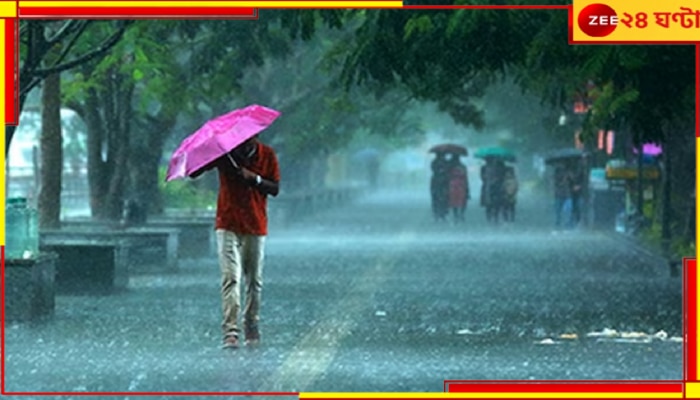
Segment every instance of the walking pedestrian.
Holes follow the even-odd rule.
[[[514,222],[515,216],[515,208],[517,199],[518,183],[515,173],[515,169],[511,166],[506,168],[503,185],[504,195],[503,216],[503,220],[507,222]]]
[[[268,232],[267,221],[267,196],[277,196],[279,191],[280,173],[276,154],[272,148],[253,137],[218,159],[194,173],[191,177],[196,177],[209,170],[217,167],[219,179],[219,187],[215,225],[218,249],[218,257],[221,274],[221,289],[223,320],[222,324],[224,348],[239,348],[239,336],[240,330],[238,321],[241,304],[241,277],[244,277],[245,301],[242,316],[246,344],[253,345],[260,341],[260,330],[259,326],[263,270],[265,251],[265,240]]]
[[[467,201],[470,197],[469,192],[468,176],[466,167],[461,162],[458,154],[452,154],[448,162],[449,164],[449,207],[452,211],[455,223],[464,222],[465,218],[464,215],[467,205]]]
[[[558,228],[564,225],[567,227],[571,225],[572,199],[572,179],[571,174],[568,169],[562,166],[556,166],[554,173],[554,187],[555,209],[555,224]]]
[[[574,163],[573,169],[571,173],[571,202],[572,204],[571,225],[576,228],[580,223],[582,218],[582,212],[584,197],[585,174],[582,165],[579,163]]]
[[[449,212],[448,201],[449,190],[448,181],[449,164],[445,152],[441,152],[436,154],[435,158],[431,164],[432,175],[430,184],[430,188],[432,203],[432,207],[434,218],[439,221],[444,220]]]
[[[486,208],[486,215],[489,222],[497,223],[503,204],[504,195],[503,188],[503,181],[506,167],[504,161],[500,159],[490,158],[486,158],[486,164],[482,166],[480,173],[482,182],[481,205]]]

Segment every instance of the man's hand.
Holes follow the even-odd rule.
[[[250,183],[254,183],[257,176],[257,174],[242,166],[239,170],[239,174],[246,182]]]

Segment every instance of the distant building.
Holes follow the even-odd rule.
[[[38,175],[40,166],[39,142],[41,131],[41,113],[35,109],[23,111],[20,115],[19,124],[10,145],[6,161],[6,188],[8,197],[26,197],[30,202],[34,201],[40,184]],[[63,195],[62,204],[69,205],[74,199],[81,198],[87,199],[87,188],[86,181],[87,169],[86,130],[83,122],[74,111],[61,108],[63,151],[64,162],[63,169]]]

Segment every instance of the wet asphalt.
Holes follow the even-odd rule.
[[[229,352],[221,349],[217,259],[182,260],[178,273],[142,273],[132,276],[127,291],[107,296],[58,296],[54,318],[40,323],[5,326],[5,388],[6,392],[117,392],[116,398],[139,398],[138,392],[198,392],[277,393],[316,392],[441,392],[446,379],[588,380],[593,379],[682,380],[682,279],[670,276],[667,266],[631,242],[619,239],[613,231],[553,231],[549,202],[533,195],[520,201],[516,223],[489,225],[479,205],[469,204],[464,224],[435,222],[430,215],[427,192],[397,191],[371,194],[352,205],[322,212],[285,227],[273,220],[267,246],[262,313],[262,344]]]

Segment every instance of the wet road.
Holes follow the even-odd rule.
[[[269,238],[263,297],[262,345],[232,352],[220,350],[218,268],[215,259],[185,261],[179,273],[132,276],[128,292],[104,297],[59,296],[54,320],[34,326],[6,326],[6,391],[195,392],[405,391],[412,392],[441,392],[446,379],[682,379],[682,282],[669,276],[667,268],[623,242],[600,232],[553,232],[546,208],[532,200],[521,205],[515,225],[487,226],[481,208],[470,206],[463,226],[432,222],[425,194],[404,192],[371,196],[351,207],[326,212],[290,227],[273,229]]]

